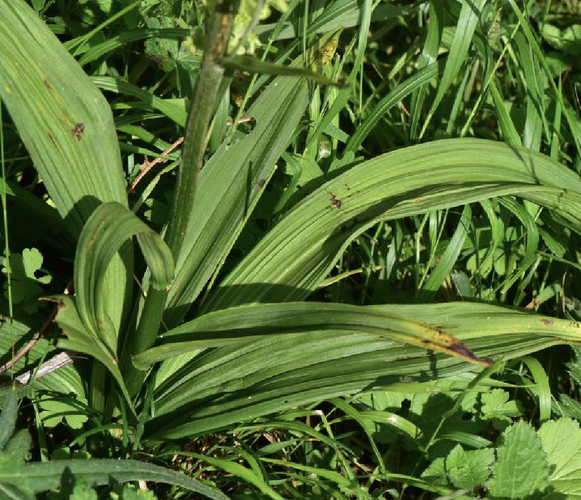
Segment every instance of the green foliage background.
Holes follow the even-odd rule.
[[[580,343],[581,335],[578,275],[581,216],[579,85],[579,5],[574,1],[371,1],[209,2],[0,0],[0,159],[2,163],[2,286],[5,299],[0,308],[0,375],[7,396],[0,439],[0,488],[7,497],[97,498],[93,485],[145,479],[159,497],[183,497],[187,489],[212,498],[578,498],[581,482],[578,452],[580,373],[576,350],[555,345]],[[98,489],[103,498],[134,498],[131,487]],[[74,452],[93,457],[90,461],[67,460]]]

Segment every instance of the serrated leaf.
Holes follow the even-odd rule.
[[[508,392],[503,389],[493,389],[489,392],[483,393],[481,397],[482,404],[482,418],[487,419],[492,419],[494,418],[510,422],[512,418],[518,417],[521,413],[515,400],[509,401],[510,396]]]
[[[568,418],[563,418],[556,421],[550,421],[543,424],[538,432],[543,448],[547,455],[547,459],[550,466],[550,485],[559,493],[565,494],[567,499],[581,499],[581,432],[578,422]]]
[[[450,481],[455,487],[460,488],[472,489],[484,483],[490,474],[491,470],[490,468],[495,459],[494,449],[488,449],[465,451],[459,444],[451,450],[446,460],[445,467]]]
[[[446,473],[445,458],[439,457],[432,461],[428,467],[424,471],[421,475],[422,478],[432,481],[437,484],[444,485],[449,484]]]
[[[497,461],[493,467],[493,476],[487,485],[491,495],[511,499],[521,499],[530,495],[542,493],[549,485],[549,466],[547,455],[543,449],[541,440],[530,424],[520,421],[507,429],[503,435],[503,445],[497,449]]]

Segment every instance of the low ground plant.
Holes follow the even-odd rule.
[[[575,498],[581,489],[579,366],[575,350],[561,345],[581,342],[578,241],[581,228],[580,127],[577,96],[579,36],[574,20],[581,16],[577,3],[432,0],[428,2],[315,1],[87,2],[0,0],[0,148],[3,218],[3,301],[0,334],[4,409],[0,419],[0,489],[8,498],[153,498],[491,498]]]

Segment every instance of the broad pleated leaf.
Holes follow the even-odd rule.
[[[349,326],[327,328],[325,323],[310,331],[293,330],[293,321],[306,321],[296,317],[287,321],[284,334],[273,335],[198,353],[193,360],[172,376],[160,383],[156,390],[156,410],[158,417],[149,423],[146,430],[152,440],[175,438],[205,433],[230,426],[234,423],[305,404],[403,382],[432,380],[476,369],[462,359],[400,343],[384,336],[381,331],[361,331]],[[484,304],[451,303],[431,305],[394,305],[361,307],[369,312],[419,319],[434,328],[451,333],[470,348],[479,358],[510,359],[557,344],[581,342],[581,328],[577,323]]]
[[[119,368],[119,362],[117,356],[113,353],[108,345],[89,331],[88,331],[79,315],[74,301],[70,298],[66,296],[53,297],[59,303],[59,310],[56,317],[56,321],[68,338],[59,340],[58,345],[61,349],[82,353],[90,356],[98,361],[111,373],[118,385],[130,409],[135,413],[133,405]]]
[[[175,284],[170,291],[169,310],[165,317],[166,322],[173,326],[179,321],[211,277],[222,263],[263,191],[265,185],[274,170],[276,162],[288,144],[299,123],[308,102],[308,81],[297,77],[279,76],[266,88],[245,114],[256,122],[252,132],[235,144],[223,143],[202,170],[193,210],[196,215],[185,237],[182,251],[178,260]],[[329,51],[325,52],[323,47],[318,57],[329,57]],[[295,62],[303,64],[303,56]]]
[[[102,202],[115,201],[127,206],[120,154],[111,111],[106,100],[77,63],[33,10],[22,0],[0,0],[0,95],[59,213],[65,220],[67,230],[72,237],[77,238],[85,222],[96,207]],[[121,324],[124,302],[127,298],[126,281],[132,278],[132,252],[128,249],[123,262],[117,256],[112,264],[106,294],[112,320],[117,327]]]
[[[231,307],[242,303],[295,301],[305,299],[326,276],[350,241],[376,222],[409,216],[499,196],[512,194],[553,209],[581,230],[581,181],[577,175],[549,157],[527,150],[492,141],[473,139],[449,139],[410,147],[385,154],[360,164],[331,180],[302,201],[278,223],[222,282],[203,307],[206,311]]]
[[[473,363],[487,366],[491,364],[488,360],[480,360],[462,343],[436,326],[431,326],[414,319],[375,309],[345,304],[306,302],[280,304],[264,304],[239,307],[208,314],[178,327],[161,336],[159,345],[134,357],[134,363],[142,369],[146,369],[152,364],[183,353],[205,348],[236,344],[245,344],[249,341],[256,341],[269,335],[287,333],[316,332],[322,329],[333,330],[345,329],[360,333],[375,333],[380,338],[387,338],[458,356]]]
[[[170,250],[160,236],[137,217],[133,212],[116,202],[104,203],[97,208],[87,222],[80,236],[75,259],[74,280],[78,312],[86,330],[105,344],[112,355],[116,355],[118,332],[110,319],[106,297],[107,290],[104,286],[104,276],[113,257],[124,244],[134,236],[136,236],[151,274],[153,287],[160,290],[168,288],[174,275],[174,264]]]

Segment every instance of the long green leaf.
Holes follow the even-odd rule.
[[[159,345],[134,357],[134,362],[144,369],[150,365],[176,355],[205,348],[236,344],[244,344],[272,334],[291,334],[312,331],[346,329],[361,333],[376,333],[379,338],[388,338],[456,355],[476,364],[488,365],[489,361],[477,359],[466,346],[453,337],[435,328],[418,321],[395,314],[386,314],[381,311],[347,304],[330,304],[311,302],[244,306],[208,314],[178,327],[161,336]]]
[[[265,184],[274,170],[276,162],[288,144],[303,114],[308,102],[308,81],[294,77],[281,76],[274,79],[245,114],[255,120],[256,124],[252,132],[235,144],[223,143],[202,170],[193,210],[196,215],[186,234],[182,251],[177,262],[176,280],[171,290],[165,321],[171,326],[176,325],[211,277],[217,272],[263,191]],[[302,56],[295,63],[303,62]]]
[[[100,203],[113,200],[127,207],[127,199],[117,138],[110,108],[106,100],[73,58],[24,0],[0,0],[0,94],[37,169],[59,213],[65,220],[65,228],[73,238],[77,238],[86,220]],[[111,319],[118,329],[122,321],[123,305],[129,293],[127,284],[132,277],[132,252],[130,246],[122,258],[116,257],[110,268],[106,293]]]
[[[225,500],[229,498],[217,490],[177,472],[158,466],[134,460],[93,459],[89,460],[60,460],[43,463],[26,464],[19,467],[11,467],[11,471],[4,468],[0,469],[0,481],[14,484],[35,494],[61,486],[64,474],[71,474],[84,480],[89,485],[101,485],[108,484],[113,480],[120,483],[142,480],[176,485],[202,495],[206,498],[214,500]]]
[[[62,217],[67,219],[69,230],[77,236],[86,219],[101,201],[116,201],[127,205],[120,155],[111,111],[105,99],[72,57],[26,3],[20,0],[2,0],[0,22],[0,94],[44,182]]]
[[[66,296],[62,296],[53,298],[59,303],[59,310],[56,317],[57,322],[67,337],[68,338],[59,340],[58,345],[61,349],[87,354],[102,364],[113,376],[126,400],[129,407],[135,415],[135,411],[132,402],[119,368],[119,362],[116,355],[110,351],[110,347],[106,344],[98,337],[88,331],[79,316],[77,309],[73,300]],[[104,373],[101,367],[99,375]]]
[[[442,79],[438,87],[437,93],[433,101],[430,110],[421,130],[420,137],[423,136],[432,117],[442,100],[444,96],[456,78],[467,56],[474,32],[479,22],[487,2],[486,0],[474,0],[474,1],[463,3],[454,35],[454,37]]]
[[[157,386],[155,405],[158,417],[145,426],[150,439],[159,440],[201,434],[230,426],[234,423],[312,402],[403,382],[432,380],[472,370],[476,367],[458,358],[439,353],[429,353],[415,346],[404,346],[388,338],[382,338],[381,332],[368,330],[363,332],[350,326],[328,329],[322,324],[318,331],[300,331],[268,336],[262,339],[202,352],[181,370]],[[412,318],[420,318],[427,324],[450,333],[465,343],[481,358],[513,358],[557,344],[581,342],[581,329],[577,323],[485,304],[451,303],[450,304],[365,306],[368,312]],[[293,323],[303,321],[295,316],[287,320],[287,329],[292,330]]]
[[[116,78],[101,76],[95,76],[90,79],[94,84],[103,90],[131,96],[142,101],[147,104],[148,108],[152,108],[158,110],[180,126],[184,127],[186,123],[187,114],[184,106],[180,106],[170,100],[160,98],[120,78]]]
[[[270,63],[249,55],[241,55],[223,58],[221,62],[227,69],[243,71],[253,73],[266,74],[282,76],[289,76],[299,78],[304,78],[323,85],[342,86],[338,83],[333,81],[321,74],[304,67],[297,67],[281,65]]]
[[[355,131],[347,143],[346,150],[354,152],[358,150],[364,140],[374,127],[388,111],[411,93],[420,89],[444,70],[446,59],[441,59],[423,68],[411,77],[398,85],[376,105],[372,111]]]
[[[581,230],[581,181],[575,173],[547,157],[529,150],[491,141],[472,139],[449,139],[406,148],[383,155],[358,165],[330,181],[302,201],[268,233],[254,249],[224,280],[204,305],[206,311],[231,307],[242,303],[304,300],[325,277],[349,242],[368,227],[380,220],[389,220],[503,195],[513,194],[553,209]]]
[[[87,331],[106,345],[113,356],[117,353],[117,341],[119,333],[110,319],[105,295],[107,291],[104,287],[104,278],[112,258],[123,245],[134,236],[137,238],[151,273],[151,281],[154,288],[160,290],[168,289],[174,274],[174,265],[171,252],[160,236],[151,229],[127,208],[115,202],[101,204],[88,220],[80,236],[75,259],[74,281],[76,294],[76,305],[81,319]]]

